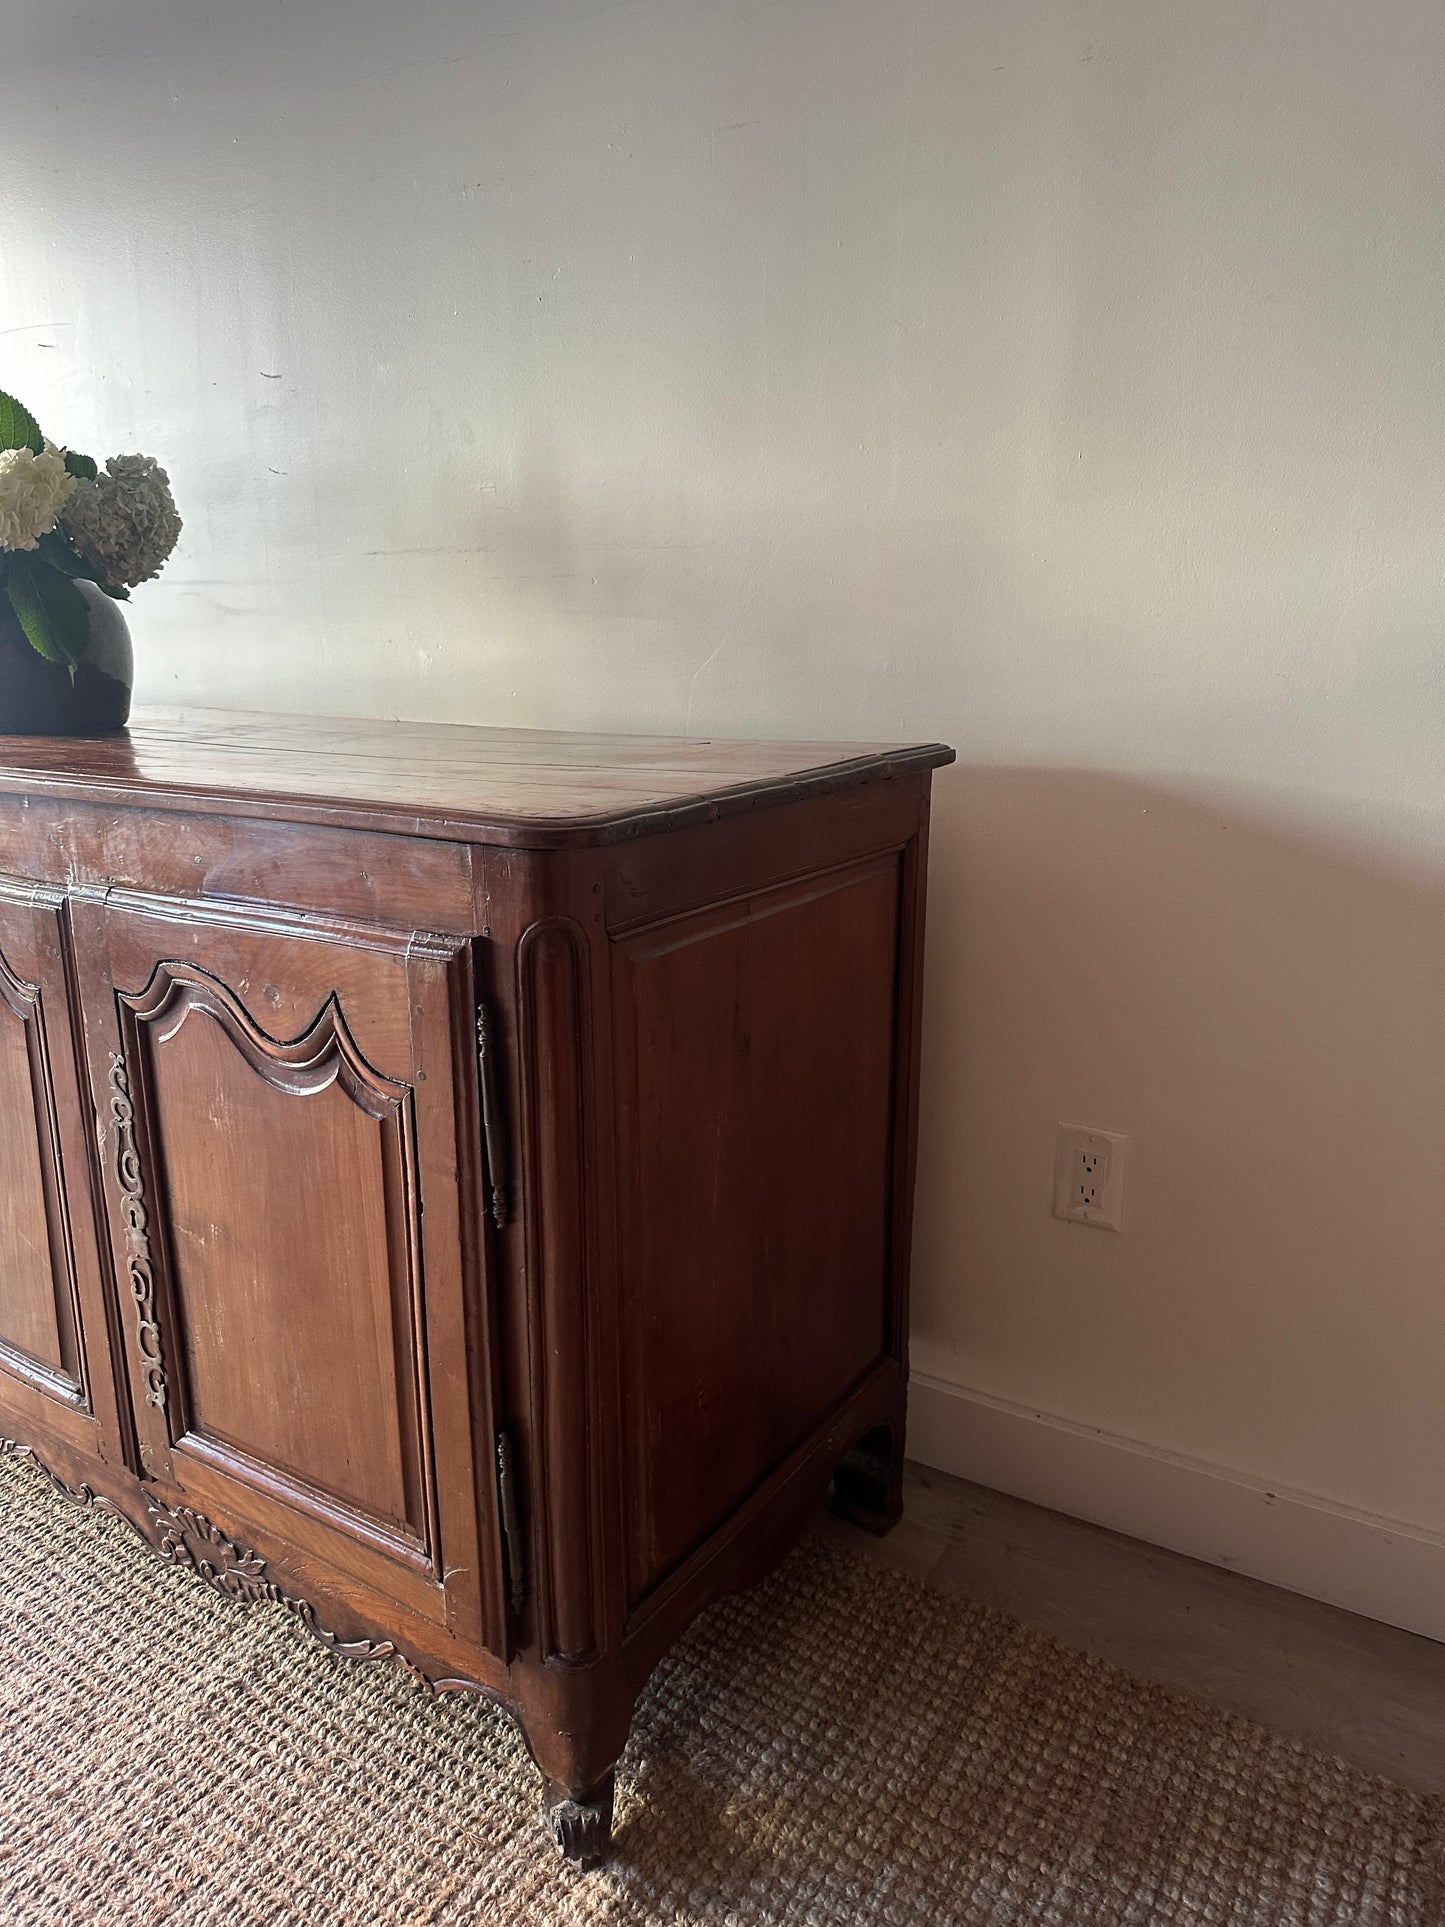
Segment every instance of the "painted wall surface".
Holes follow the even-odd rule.
[[[897,0],[310,0],[80,0],[52,9],[7,0],[0,71],[0,380],[78,447],[161,455],[188,523],[170,571],[134,599],[143,698],[594,729],[953,740],[962,766],[938,778],[916,1273],[916,1448],[939,1463],[1445,1635],[1445,65],[1445,13],[1435,0]],[[1133,1163],[1122,1237],[1049,1217],[1054,1128],[1061,1118],[1130,1133]]]

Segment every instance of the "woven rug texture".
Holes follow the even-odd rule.
[[[240,1607],[152,1556],[122,1521],[66,1501],[27,1465],[0,1459],[0,1921],[7,1927],[514,1927],[673,1924],[977,1923],[979,1927],[1439,1927],[1445,1920],[1445,1805],[1065,1649],[997,1614],[879,1568],[822,1538],[809,1539],[765,1587],[711,1610],[664,1663],[643,1698],[619,1779],[615,1858],[594,1873],[561,1864],[538,1820],[536,1775],[509,1720],[475,1697],[431,1696],[392,1665],[334,1660],[278,1607]]]

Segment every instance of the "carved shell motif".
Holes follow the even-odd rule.
[[[187,1507],[165,1508],[148,1491],[142,1494],[150,1531],[143,1530],[122,1507],[83,1484],[73,1487],[60,1478],[26,1443],[0,1436],[0,1456],[28,1466],[59,1492],[82,1506],[115,1515],[134,1530],[168,1563],[189,1571],[232,1600],[245,1604],[268,1603],[278,1605],[302,1624],[311,1635],[336,1656],[358,1661],[393,1660],[419,1684],[430,1687],[432,1683],[391,1641],[344,1640],[320,1622],[312,1602],[286,1593],[266,1576],[265,1560],[257,1552],[237,1545],[203,1515]],[[472,1683],[460,1679],[446,1684],[469,1688]]]
[[[227,1596],[245,1603],[268,1602],[291,1604],[265,1575],[265,1562],[256,1552],[235,1546],[212,1522],[190,1508],[164,1509],[148,1498],[147,1510],[155,1535],[154,1546],[165,1561],[188,1569]]]
[[[146,1493],[145,1502],[154,1547],[165,1561],[190,1571],[229,1598],[247,1604],[266,1602],[278,1605],[302,1623],[314,1638],[335,1655],[361,1661],[392,1659],[421,1684],[431,1684],[391,1641],[344,1640],[321,1623],[310,1601],[288,1594],[266,1576],[265,1560],[255,1551],[238,1546],[203,1515],[187,1507],[167,1509]]]

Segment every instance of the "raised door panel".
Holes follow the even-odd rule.
[[[97,1265],[82,1101],[71,1029],[61,894],[24,881],[0,878],[0,1405],[21,1433],[56,1432],[84,1450],[111,1449],[116,1442],[114,1397]]]
[[[73,1273],[58,1195],[58,1150],[45,1034],[38,987],[18,979],[0,954],[0,1119],[6,1120],[0,1134],[0,1351],[15,1368],[40,1375],[74,1396],[82,1391],[73,1307]]]
[[[894,854],[628,933],[614,945],[619,1151],[625,1185],[621,1274],[627,1304],[624,1419],[628,1465],[628,1585],[634,1603],[708,1535],[890,1348],[891,1182],[898,1024],[900,859]]]
[[[462,1228],[473,1219],[475,1174],[458,1121],[478,1101],[468,1053],[473,999],[467,942],[212,907],[173,906],[113,893],[103,913],[115,1032],[94,1039],[111,1090],[109,1165],[119,1269],[129,1282],[131,1359],[143,1470],[199,1510],[277,1536],[456,1631],[475,1633],[495,1647],[504,1636],[491,1493],[478,1494],[471,1443],[473,1392],[485,1404],[487,1343],[479,1252]]]
[[[331,1497],[424,1554],[430,1539],[418,1357],[425,1350],[414,1297],[421,1273],[414,1231],[418,1191],[412,1090],[367,1066],[334,1004],[304,1036],[282,1044],[258,1031],[237,1001],[208,978],[161,965],[145,998],[124,1000],[145,1072],[156,1170],[164,1176],[173,1311],[189,1436],[294,1483],[296,1500]]]

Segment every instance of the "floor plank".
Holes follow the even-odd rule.
[[[1445,1645],[919,1466],[909,1465],[905,1483],[905,1517],[893,1533],[881,1541],[830,1517],[825,1529],[881,1563],[979,1601],[1138,1674],[1241,1713],[1411,1787],[1445,1793]]]

